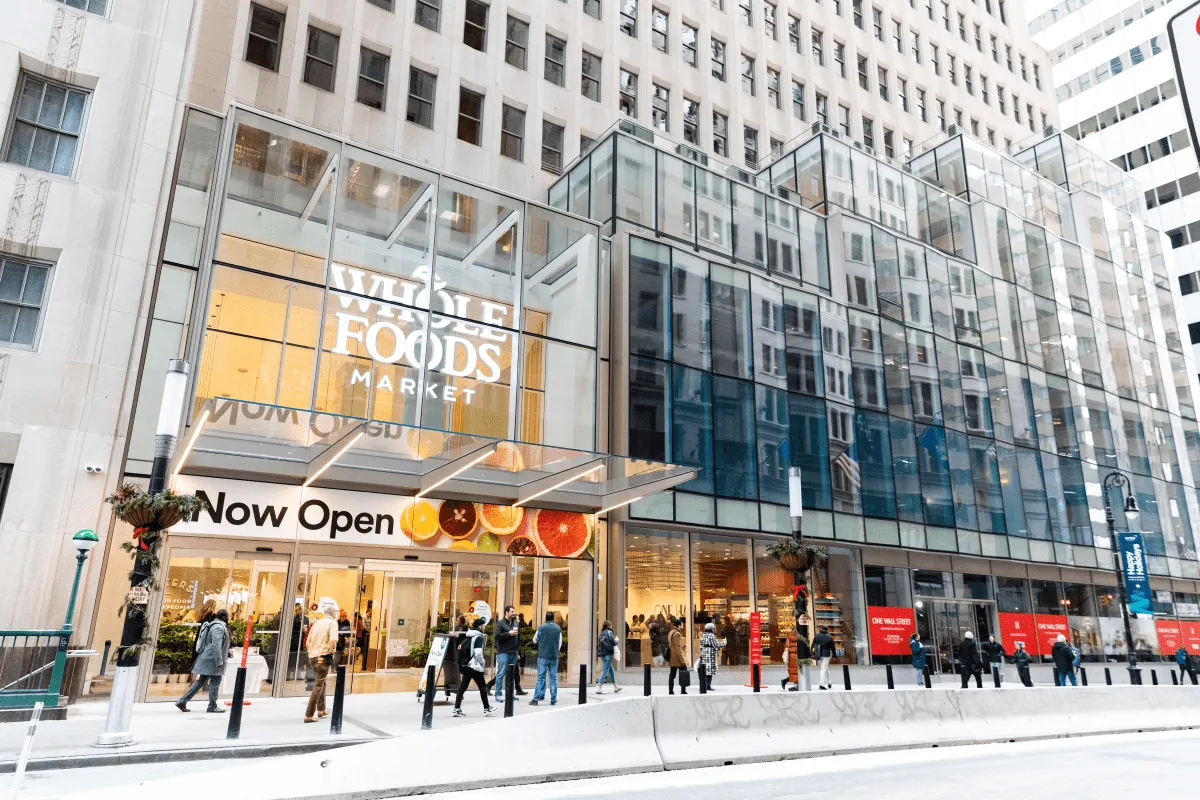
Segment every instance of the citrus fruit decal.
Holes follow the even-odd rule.
[[[404,509],[400,516],[400,527],[403,533],[407,535],[415,542],[430,545],[440,532],[438,520],[438,511],[433,504],[424,500],[416,500],[411,505]]]
[[[507,546],[506,550],[509,554],[523,556],[535,556],[539,554],[537,545],[531,538],[522,535],[513,537]]]
[[[583,514],[545,509],[536,510],[533,526],[542,553],[550,557],[565,558],[577,558],[585,552],[591,540],[591,529],[588,516]]]
[[[512,472],[517,472],[525,468],[525,464],[522,454],[515,443],[503,441],[497,445],[497,449],[479,463],[490,467],[503,469]]]
[[[496,535],[489,532],[484,532],[479,535],[476,541],[476,548],[482,552],[487,552],[496,553],[500,552],[500,540]]]
[[[481,508],[480,517],[484,528],[494,534],[501,536],[511,535],[521,526],[525,513],[525,508],[517,506],[507,506],[484,504]]]
[[[464,539],[474,531],[478,520],[476,505],[470,502],[451,500],[446,500],[441,503],[438,514],[438,523],[441,530],[450,537],[457,540]]]
[[[474,551],[477,549],[475,544],[466,540],[453,541],[448,549],[456,551]]]

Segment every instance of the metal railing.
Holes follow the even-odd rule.
[[[38,701],[50,708],[59,706],[59,694],[67,659],[68,642],[71,632],[70,628],[57,630],[0,630],[0,709],[33,707]]]

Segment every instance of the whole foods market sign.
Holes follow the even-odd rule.
[[[399,496],[181,475],[176,482],[177,491],[198,494],[208,506],[172,528],[172,533],[246,537],[296,541],[332,541],[365,544],[568,558],[593,558],[594,521],[591,515],[542,509],[525,509],[449,500],[420,499]]]

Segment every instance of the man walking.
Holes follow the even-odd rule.
[[[832,684],[829,678],[829,667],[831,660],[835,653],[834,641],[828,632],[828,628],[823,626],[819,630],[818,634],[814,637],[811,650],[818,660],[820,665],[819,680],[820,690],[832,689]]]
[[[306,642],[309,661],[315,676],[304,718],[304,723],[312,723],[326,716],[326,681],[339,639],[338,627],[335,620],[336,610],[332,605],[314,609],[316,618],[310,625]]]
[[[1074,664],[1074,654],[1064,635],[1059,634],[1052,648],[1051,654],[1054,664],[1058,671],[1058,686],[1065,686],[1068,679],[1072,686],[1077,686]]]
[[[478,688],[486,717],[493,713],[488,701],[488,694],[484,677],[485,662],[484,657],[484,642],[486,637],[483,632],[484,620],[478,617],[464,633],[457,646],[456,659],[460,672],[460,679],[453,712],[454,717],[466,716],[461,708],[463,697],[470,683],[474,682]]]
[[[190,671],[198,677],[175,704],[181,711],[188,712],[187,703],[203,686],[207,685],[209,700],[207,713],[225,713],[217,704],[218,691],[225,669],[230,642],[230,634],[228,626],[228,612],[224,609],[217,611],[213,619],[203,624],[198,633],[196,645],[196,659]]]
[[[1001,681],[1003,680],[1003,661],[1006,654],[1003,647],[996,639],[994,635],[990,635],[988,642],[983,645],[984,651],[988,659],[989,667],[993,674],[998,674]]]
[[[982,665],[978,644],[971,631],[966,631],[964,638],[959,646],[959,657],[961,673],[961,688],[967,689],[970,676],[974,676],[977,687],[982,687],[981,671]]]
[[[502,694],[505,684],[506,674],[509,669],[514,670],[514,687],[516,687],[516,677],[517,657],[519,646],[519,629],[514,607],[510,605],[504,608],[503,617],[496,622],[495,629],[496,666],[494,698],[497,703],[502,702]],[[513,692],[517,694],[525,694],[518,688]]]
[[[1014,661],[1017,667],[1018,675],[1024,687],[1033,687],[1029,669],[1030,657],[1024,646],[1023,642],[1018,641],[1013,655]]]
[[[554,621],[554,612],[548,610],[545,615],[545,622],[537,629],[533,640],[537,647],[537,675],[533,699],[529,705],[536,706],[545,697],[547,675],[550,683],[550,705],[557,705],[557,679],[558,661],[562,638],[562,629]]]
[[[1184,646],[1180,645],[1175,654],[1176,663],[1180,671],[1179,679],[1181,684],[1185,684],[1185,675],[1189,678],[1193,678],[1194,672],[1189,654]]]
[[[923,685],[923,676],[926,665],[926,660],[925,647],[921,641],[919,633],[914,632],[910,637],[911,664],[915,672],[916,685],[919,687]]]

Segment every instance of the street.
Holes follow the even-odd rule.
[[[618,796],[626,800],[661,800],[666,797],[693,800],[727,800],[732,797],[754,797],[763,800],[814,798],[913,800],[957,800],[968,786],[986,785],[1006,794],[1032,795],[1049,791],[1079,796],[1113,797],[1133,790],[1142,795],[1173,795],[1200,769],[1200,730],[1162,733],[1096,736],[1034,742],[886,752],[619,777],[441,794],[444,800],[569,800]],[[220,769],[230,762],[207,761],[172,764],[137,765],[33,772],[25,776],[20,798],[39,798],[78,795],[132,781]],[[524,753],[534,776],[540,759],[553,759],[552,753]],[[486,756],[475,760],[464,758],[463,767],[478,774],[485,769]],[[8,796],[14,776],[0,774],[0,796]],[[597,758],[604,758],[603,750],[597,747]]]

